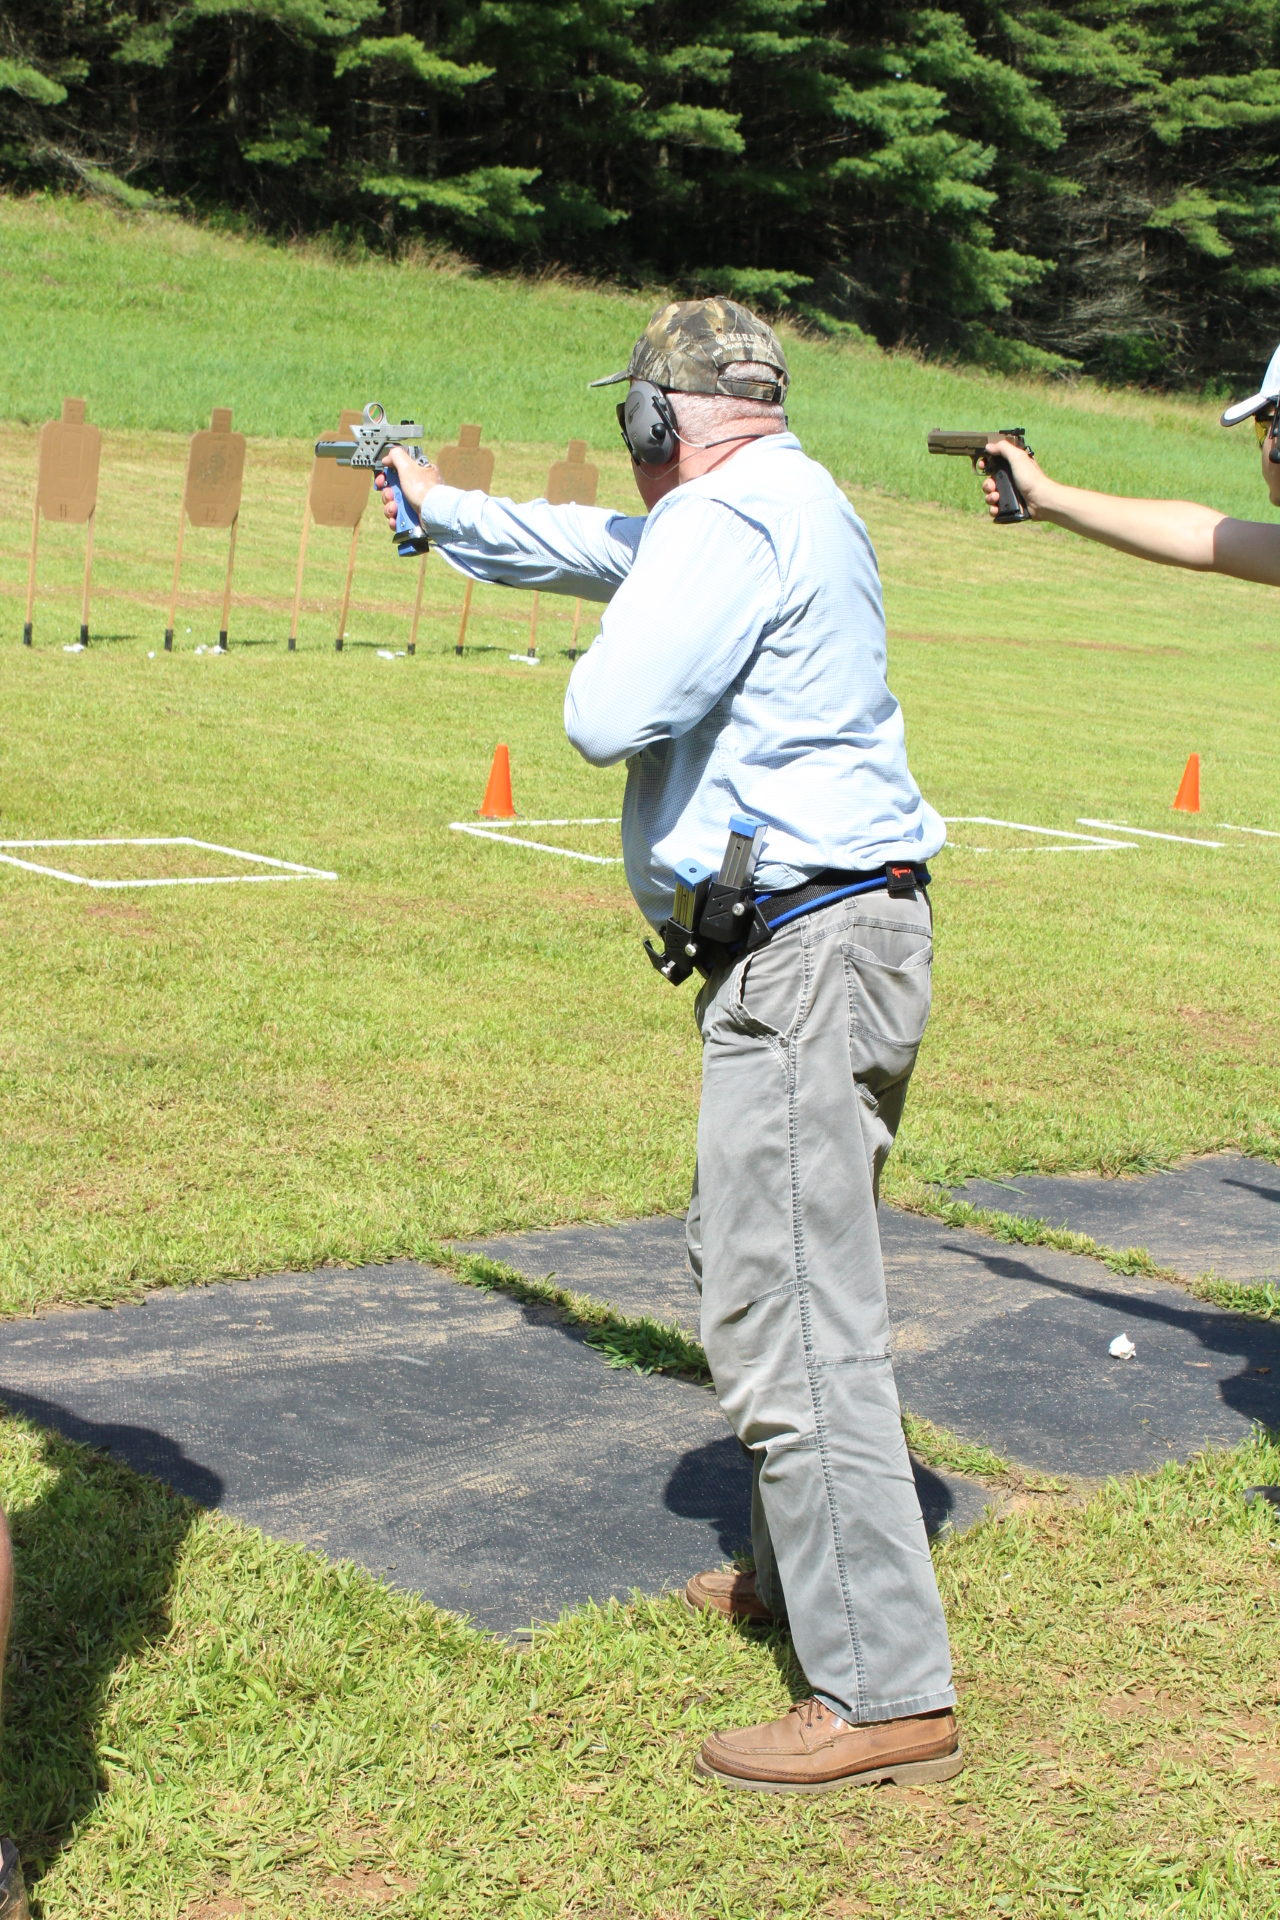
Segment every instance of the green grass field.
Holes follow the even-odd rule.
[[[1257,1447],[1105,1490],[1086,1505],[1042,1498],[943,1547],[937,1564],[952,1628],[971,1766],[944,1790],[881,1790],[801,1802],[703,1790],[689,1763],[711,1726],[773,1713],[790,1675],[785,1644],[691,1617],[676,1596],[577,1612],[515,1652],[358,1573],[205,1514],[67,1443],[6,1423],[0,1460],[25,1586],[5,1752],[4,1815],[48,1869],[39,1891],[49,1920],[350,1920],[373,1912],[395,1920],[562,1920],[846,1920],[872,1914],[914,1919],[1262,1920],[1273,1912],[1280,1829],[1275,1810],[1275,1522],[1239,1499],[1244,1484],[1280,1478],[1280,1450]]]
[[[0,1311],[125,1298],[155,1284],[431,1251],[442,1237],[680,1207],[690,1172],[699,1065],[688,1000],[649,972],[621,871],[451,832],[475,816],[494,744],[509,742],[523,820],[615,816],[622,779],[578,762],[560,731],[570,608],[543,597],[540,667],[508,661],[528,643],[528,598],[479,590],[467,658],[452,655],[461,591],[432,558],[417,657],[379,659],[405,646],[415,578],[371,521],[362,538],[347,651],[332,651],[345,539],[313,534],[299,652],[284,650],[312,437],[371,394],[426,419],[437,442],[473,418],[498,450],[497,490],[534,494],[571,434],[591,441],[608,503],[630,504],[609,402],[584,382],[621,364],[653,301],[563,284],[484,280],[452,266],[347,263],[64,201],[0,203],[0,840],[183,836],[336,871],[337,880],[97,891],[0,864]],[[0,1778],[0,1818],[40,1865],[47,1920],[208,1920],[243,1913],[765,1920],[874,1914],[1256,1920],[1280,1855],[1274,1812],[1275,1526],[1238,1503],[1239,1485],[1280,1476],[1274,1454],[1210,1460],[1097,1495],[1041,1494],[941,1551],[977,1765],[944,1793],[745,1807],[696,1791],[685,1770],[701,1728],[777,1704],[779,1649],[690,1624],[673,1602],[574,1615],[518,1657],[359,1575],[189,1511],[142,1480],[6,1422],[0,1496],[14,1511],[26,1587]],[[881,554],[892,668],[921,785],[944,814],[1074,830],[1081,815],[1227,842],[1223,850],[1151,839],[1126,852],[1033,852],[1029,834],[959,822],[937,868],[936,1004],[892,1174],[891,1197],[937,1207],[937,1183],[1033,1168],[1127,1170],[1227,1145],[1280,1158],[1280,1053],[1274,997],[1279,841],[1215,827],[1280,830],[1274,597],[1266,589],[1146,568],[1043,527],[991,529],[966,465],[923,455],[928,426],[1018,423],[1062,476],[1263,514],[1254,447],[1192,402],[992,379],[797,339],[795,423],[847,486]],[[34,649],[19,646],[36,429],[72,392],[105,430],[92,647],[77,655],[79,531],[44,528]],[[229,655],[213,657],[222,536],[191,533],[175,654],[160,651],[187,434],[227,403],[251,436]],[[46,856],[102,878],[206,872],[221,858],[179,849],[67,850]],[[1205,815],[1193,822],[1169,809],[1187,753],[1202,753]],[[530,833],[610,854],[610,828]]]

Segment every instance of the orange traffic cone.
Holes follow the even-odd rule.
[[[512,791],[509,750],[505,744],[500,744],[495,750],[483,801],[479,811],[479,818],[498,819],[514,819],[516,815]]]
[[[1200,755],[1193,752],[1188,758],[1173,804],[1173,810],[1197,814],[1200,810]]]

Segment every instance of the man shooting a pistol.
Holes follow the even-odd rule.
[[[387,454],[404,495],[448,561],[470,577],[607,601],[598,638],[571,673],[564,712],[569,739],[593,765],[627,764],[622,834],[628,879],[644,917],[705,975],[695,1006],[703,1043],[703,1084],[688,1244],[701,1292],[701,1332],[721,1407],[754,1461],[753,1575],[708,1571],[689,1580],[688,1603],[747,1622],[787,1621],[813,1696],[776,1721],[707,1738],[698,1771],[735,1787],[820,1792],[850,1783],[944,1779],[961,1766],[947,1638],[895,1393],[876,1210],[879,1178],[898,1125],[930,1004],[931,921],[926,863],[946,837],[907,768],[902,714],[886,683],[884,623],[876,560],[866,531],[827,471],[806,457],[783,412],[789,369],[773,330],[731,300],[672,303],[653,317],[624,370],[592,384],[628,383],[619,418],[646,516],[457,492],[399,450]],[[687,904],[703,898],[716,869],[747,933],[700,937],[695,918],[671,935],[678,868]]]

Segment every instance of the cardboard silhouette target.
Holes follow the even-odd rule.
[[[586,441],[570,440],[564,460],[553,463],[548,478],[545,497],[550,505],[579,504],[591,506],[596,504],[599,477],[598,468],[586,461]],[[533,592],[528,657],[536,660],[539,605],[539,593]],[[571,660],[576,659],[583,600],[577,598],[574,604],[572,635],[569,656]]]
[[[480,445],[482,429],[477,423],[460,425],[457,444],[440,448],[434,459],[445,483],[463,490],[491,491],[495,452]],[[462,611],[455,652],[459,658],[463,653],[473,591],[474,582],[469,578],[465,586]]]
[[[41,428],[37,445],[37,480],[33,506],[23,643],[32,646],[39,523],[41,518],[63,523],[87,525],[81,605],[80,645],[88,645],[91,572],[101,446],[100,429],[85,420],[86,404],[83,399],[67,397],[63,401],[61,417]]]
[[[303,516],[287,650],[296,651],[298,623],[310,526],[351,530],[347,564],[335,639],[335,651],[343,650],[360,526],[370,495],[373,476],[372,469],[343,465],[335,460],[313,458]],[[343,439],[364,417],[359,409],[343,409],[334,439]]]
[[[191,526],[206,528],[232,527],[235,523],[240,509],[245,459],[245,436],[231,432],[232,411],[228,409],[213,409],[210,428],[197,432],[190,442],[184,506]]]
[[[546,493],[547,502],[552,505],[573,504],[596,505],[599,475],[597,467],[586,460],[586,441],[570,439],[564,460],[555,462],[550,469]]]
[[[204,529],[229,529],[228,553],[219,630],[219,648],[227,648],[233,571],[244,472],[246,445],[244,436],[232,431],[232,410],[217,407],[212,411],[210,427],[194,433],[190,443],[164,639],[165,650],[172,651],[175,618],[186,525]]]

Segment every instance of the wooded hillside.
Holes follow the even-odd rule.
[[[1065,0],[1065,4],[863,4],[853,0],[351,0],[10,0],[0,24],[0,175],[21,189],[79,181],[129,204],[157,196],[205,213],[226,207],[274,233],[327,231],[392,252],[411,240],[444,243],[492,265],[547,264],[696,291],[724,290],[837,327],[1010,367],[1077,365],[1104,377],[1174,383],[1251,377],[1277,339],[1276,286],[1280,278],[1280,0]]]

